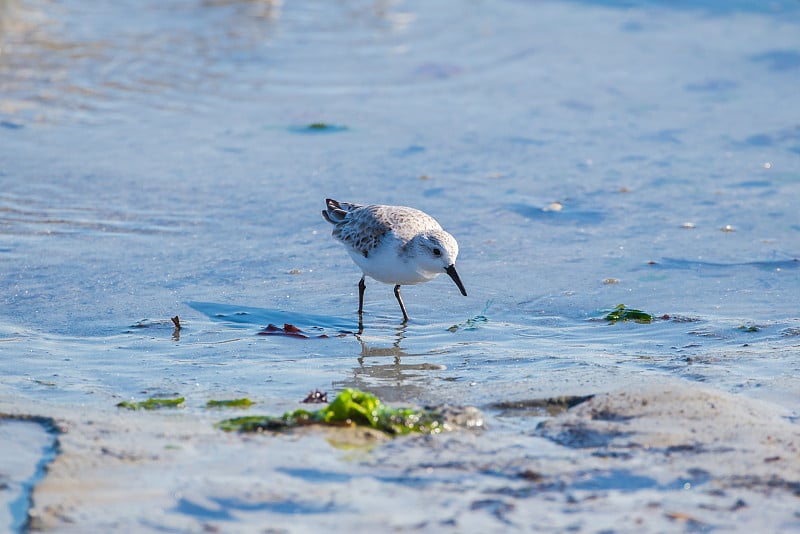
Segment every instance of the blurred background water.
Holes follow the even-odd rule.
[[[137,0],[108,3],[38,0],[0,0],[0,365],[5,396],[19,402],[66,404],[104,413],[122,398],[177,393],[200,400],[246,394],[281,412],[314,388],[362,387],[391,401],[464,403],[483,406],[510,398],[592,393],[644,374],[685,378],[770,399],[797,413],[800,274],[800,5],[797,1],[723,2],[474,0],[418,1]],[[434,215],[460,242],[459,271],[470,297],[462,298],[447,277],[403,290],[411,322],[403,327],[390,287],[368,282],[364,334],[335,337],[356,327],[358,271],[320,216],[325,196],[351,202],[410,205]],[[604,312],[621,303],[665,318],[650,325],[605,323]],[[286,322],[331,338],[305,340],[256,335],[266,324]],[[185,327],[176,336],[169,318],[177,314]]]

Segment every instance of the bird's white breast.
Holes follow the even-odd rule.
[[[413,257],[404,255],[399,241],[389,239],[370,251],[368,258],[353,250],[348,250],[353,260],[366,275],[378,281],[389,284],[412,285],[428,281],[438,276],[439,272],[423,271]]]

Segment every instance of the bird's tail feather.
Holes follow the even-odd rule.
[[[323,217],[330,223],[335,225],[343,222],[348,213],[359,205],[342,202],[341,203],[329,198],[326,201],[326,210],[322,211]]]

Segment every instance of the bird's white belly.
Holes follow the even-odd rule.
[[[354,251],[349,251],[353,260],[367,276],[384,283],[395,285],[411,285],[426,282],[436,277],[441,273],[422,270],[412,259],[398,255],[398,248],[384,245],[371,250],[368,258]]]

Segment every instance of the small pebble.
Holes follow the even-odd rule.
[[[549,211],[558,212],[562,210],[563,209],[563,205],[559,202],[552,202],[547,206],[543,208],[542,207],[542,211],[549,212]]]

